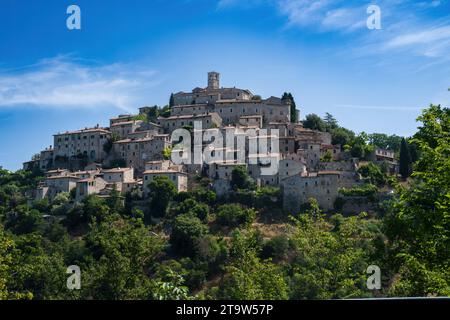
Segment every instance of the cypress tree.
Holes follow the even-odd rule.
[[[401,142],[400,157],[400,166],[399,170],[401,175],[404,179],[408,178],[412,173],[412,162],[409,147],[405,139],[403,138]]]
[[[169,102],[169,106],[171,109],[174,105],[174,97],[173,92],[170,96]]]
[[[296,110],[297,112],[295,101],[293,95],[290,93],[285,92],[282,97],[282,100],[285,101],[289,101],[291,105],[290,111],[291,117],[291,123],[296,123],[298,120]]]

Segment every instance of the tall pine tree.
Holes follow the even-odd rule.
[[[295,101],[292,94],[290,93],[285,92],[282,97],[282,100],[285,101],[289,101],[291,105],[290,111],[291,117],[291,123],[296,123],[298,122],[297,115],[297,111]]]
[[[169,106],[171,109],[174,105],[174,97],[173,92],[170,96],[169,102]]]
[[[403,138],[401,142],[400,157],[400,172],[401,176],[405,179],[409,177],[412,173],[412,163],[411,156],[408,144],[404,138]]]

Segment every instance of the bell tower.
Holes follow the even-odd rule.
[[[209,72],[208,75],[208,86],[207,88],[211,90],[216,90],[220,88],[220,74],[216,72]]]

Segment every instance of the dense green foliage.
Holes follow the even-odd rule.
[[[317,130],[323,132],[327,132],[331,134],[332,144],[337,145],[341,145],[346,151],[350,151],[352,156],[361,159],[368,159],[375,148],[388,149],[392,150],[397,154],[400,150],[402,138],[396,135],[388,135],[380,133],[376,133],[368,134],[362,131],[358,136],[352,131],[343,127],[339,126],[338,122],[331,113],[326,113],[323,119],[319,116],[315,114],[307,114],[303,123],[303,127],[313,130]]]
[[[400,161],[399,159],[400,168],[399,170],[401,175],[404,179],[408,178],[411,175],[412,171],[412,159],[408,144],[405,139],[402,139],[400,153]]]
[[[392,199],[385,202],[379,212],[345,217],[338,213],[323,213],[314,199],[298,213],[281,211],[281,194],[278,188],[257,188],[245,173],[237,167],[232,178],[234,189],[229,198],[221,199],[200,180],[196,190],[178,193],[170,180],[159,177],[147,185],[150,198],[145,200],[135,190],[124,196],[113,190],[107,199],[91,196],[76,204],[71,195],[63,193],[51,200],[32,201],[26,194],[42,180],[41,172],[0,170],[0,299],[317,299],[395,296],[450,296],[450,127],[450,110],[432,105],[419,119],[421,123],[418,133],[407,144],[416,146],[418,156],[412,166],[412,176],[406,181],[399,181]],[[367,184],[354,188],[341,190],[341,195],[366,197],[370,200],[376,199],[379,191],[393,178],[377,165],[369,163],[360,167],[359,172]],[[66,288],[67,266],[78,265],[82,271],[81,290],[70,290]],[[371,265],[380,266],[382,276],[382,289],[373,291],[367,288],[367,268]],[[369,145],[372,138],[361,135],[351,140],[359,140],[362,149]],[[326,127],[338,129],[338,125],[330,114],[323,121]]]

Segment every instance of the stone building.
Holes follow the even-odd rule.
[[[211,128],[218,128],[222,126],[222,119],[217,113],[213,112],[207,112],[207,113],[192,115],[176,115],[165,118],[160,116],[157,120],[157,124],[162,126],[164,128],[165,132],[170,133],[177,129],[182,128],[188,126],[193,127],[196,120],[202,123],[202,128],[206,129]]]
[[[54,135],[54,153],[53,151],[54,161],[62,158],[66,160],[73,158],[84,158],[89,161],[97,162],[101,162],[106,158],[106,154],[104,150],[104,146],[107,142],[111,135],[110,131],[104,128],[97,127],[93,128],[88,128],[81,130],[59,133]]]
[[[213,103],[218,100],[227,99],[246,100],[250,100],[253,98],[253,94],[248,90],[239,89],[235,88],[220,88],[220,74],[216,72],[208,72],[208,86],[205,88],[197,88],[193,89],[191,93],[180,92],[173,95],[174,101],[175,106],[181,105],[200,104],[204,104]]]
[[[162,154],[165,148],[171,147],[170,135],[162,135],[158,134],[148,138],[126,139],[120,140],[113,143],[113,151],[115,159],[123,159],[127,166],[135,168],[139,172],[145,171],[145,163],[149,161],[162,159]]]
[[[318,171],[320,172],[310,173],[307,175],[295,175],[283,180],[282,186],[283,194],[283,205],[285,209],[295,213],[300,210],[301,205],[308,203],[309,199],[313,198],[317,200],[321,208],[325,210],[332,210],[339,193],[339,186],[340,172],[336,171]]]
[[[135,119],[135,115],[125,114],[121,115],[117,116],[119,117],[111,118],[110,121],[110,127],[114,126],[116,124],[120,123],[133,121]]]
[[[188,180],[187,173],[181,171],[176,169],[168,168],[170,169],[154,170],[148,170],[143,173],[143,192],[145,197],[148,197],[150,191],[148,187],[150,183],[155,177],[159,177],[164,176],[173,182],[178,192],[187,191],[188,189]]]
[[[102,170],[103,178],[107,183],[123,183],[130,182],[134,181],[134,171],[132,167],[128,167],[126,168],[118,168],[108,169]]]
[[[111,133],[116,135],[121,139],[127,138],[131,134],[135,133],[143,124],[143,120],[130,120],[132,121],[120,122],[112,124],[111,123],[110,129]]]
[[[392,150],[383,149],[379,148],[376,148],[370,157],[372,161],[378,161],[376,162],[387,161],[394,162],[395,160],[395,152]]]
[[[39,162],[39,166],[42,171],[45,171],[51,169],[53,165],[54,154],[54,150],[51,146],[40,152]]]
[[[172,109],[172,116],[187,115],[197,115],[209,112],[215,112],[221,117],[224,125],[234,124],[238,124],[242,117],[257,116],[261,116],[264,124],[275,121],[280,122],[290,122],[290,103],[274,96],[264,100],[254,96],[250,91],[236,88],[220,88],[219,83],[219,74],[214,72],[208,73],[208,88],[196,88],[190,93],[181,92],[174,95],[174,99],[175,105]]]
[[[76,187],[77,181],[78,183],[79,178],[74,175],[68,174],[64,174],[62,175],[52,175],[47,177],[42,185],[38,187],[36,194],[36,199],[40,199],[47,198],[52,199],[58,194],[64,192],[69,192]]]
[[[89,178],[86,178],[78,180],[76,184],[76,201],[79,202],[90,195],[95,195],[100,194],[100,192],[106,188],[107,184],[107,182],[101,177],[93,177]]]

